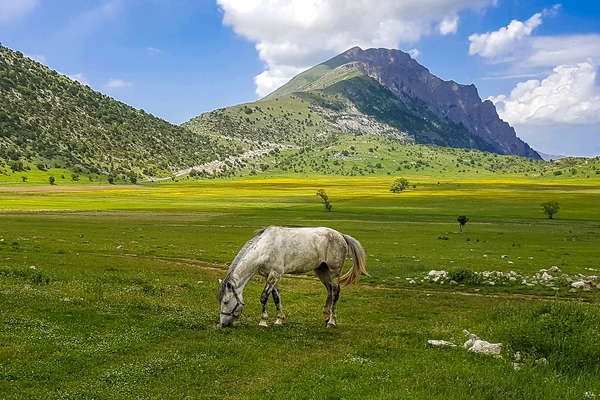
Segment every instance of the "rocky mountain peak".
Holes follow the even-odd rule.
[[[443,120],[447,120],[457,124],[461,124],[472,134],[493,145],[502,154],[516,154],[532,158],[539,159],[539,155],[524,142],[516,136],[514,129],[508,124],[500,119],[493,104],[489,101],[482,101],[474,84],[465,85],[452,81],[445,81],[430,73],[428,69],[421,65],[408,54],[399,50],[379,48],[374,48],[363,50],[359,47],[353,47],[333,59],[337,63],[343,60],[347,62],[354,62],[359,71],[376,80],[402,100],[409,101],[417,100],[425,105],[427,109]]]

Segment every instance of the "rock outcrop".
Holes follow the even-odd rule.
[[[472,134],[491,144],[497,153],[519,155],[536,159],[542,158],[529,145],[517,137],[514,129],[507,123],[500,119],[492,102],[488,100],[482,101],[474,84],[465,85],[450,81],[445,81],[430,73],[428,69],[421,65],[407,54],[399,50],[381,49],[370,49],[364,50],[355,47],[327,62],[343,65],[349,63],[364,74],[376,80],[402,100],[408,102],[419,101],[430,111],[441,119],[461,124]]]

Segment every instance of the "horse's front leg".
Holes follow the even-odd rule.
[[[268,300],[273,290],[277,285],[280,275],[279,273],[272,271],[267,277],[267,281],[264,289],[261,295],[260,299],[262,306],[262,312],[261,319],[258,325],[266,327],[268,326],[268,317],[267,306]]]
[[[275,325],[279,325],[283,324],[283,320],[285,319],[285,316],[282,310],[281,303],[281,299],[278,285],[273,289],[272,294],[273,300],[275,304],[277,312],[277,318],[275,322]]]
[[[270,290],[269,285],[268,280],[263,291],[260,298],[260,301],[262,305],[262,312],[261,319],[259,323],[259,326],[267,327],[268,325],[268,320],[267,303],[269,298],[270,292]]]

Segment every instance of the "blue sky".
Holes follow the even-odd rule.
[[[416,0],[391,1],[293,0],[286,1],[264,0],[95,0],[0,0],[0,40],[2,44],[25,54],[104,93],[175,123],[181,123],[205,111],[254,100],[274,89],[296,73],[355,45],[363,47],[393,47],[412,52],[418,61],[439,77],[467,84],[475,83],[482,98],[491,97],[503,118],[515,126],[519,135],[539,150],[551,153],[581,155],[600,155],[600,80],[597,73],[600,60],[600,1],[575,1],[565,2],[501,0]]]

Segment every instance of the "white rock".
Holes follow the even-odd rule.
[[[431,270],[428,274],[428,276],[433,277],[446,277],[447,275],[447,271],[441,270]]]
[[[427,343],[433,346],[440,347],[456,347],[456,344],[453,343],[448,341],[442,340],[428,340]]]
[[[508,261],[508,264],[513,264],[513,261]]]
[[[535,360],[535,364],[538,365],[548,365],[548,363],[547,359],[542,357],[542,358]]]
[[[415,280],[410,280],[409,283],[411,284],[415,284],[416,283]]]
[[[588,276],[587,279],[591,281],[595,281],[598,280],[598,276],[594,275],[590,276]]]
[[[561,272],[560,268],[556,266],[551,266],[550,271],[555,273],[560,272]]]
[[[541,277],[540,279],[545,281],[552,280],[553,280],[553,276],[552,276],[546,272],[544,272]]]
[[[33,265],[29,267],[30,269],[35,270],[36,270],[36,267],[37,266]]]
[[[501,255],[501,258],[504,259],[508,257],[508,255]]]
[[[570,285],[574,288],[583,288],[585,286],[585,282],[583,281],[577,281],[575,282],[574,282]]]
[[[517,362],[513,362],[513,367],[515,371],[519,371],[521,369],[520,365],[521,364]]]
[[[473,352],[498,356],[501,354],[502,347],[502,343],[491,343],[480,339],[477,335],[473,334],[466,330],[464,330],[465,335],[469,336],[469,339],[464,343],[463,347]]]

